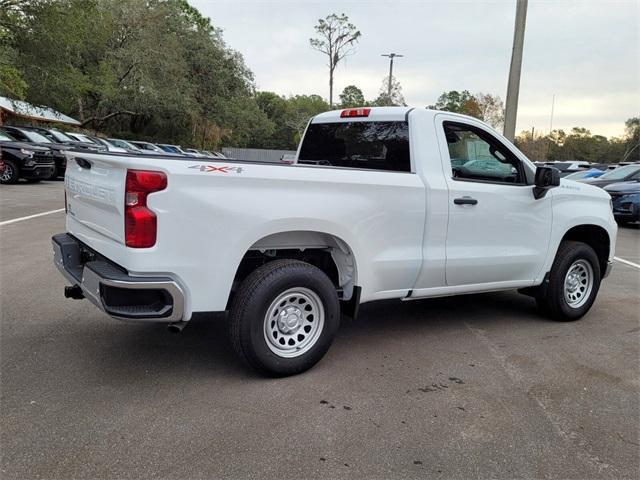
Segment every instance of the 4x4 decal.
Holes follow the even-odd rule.
[[[235,173],[240,174],[245,170],[241,167],[231,166],[224,166],[202,165],[194,165],[187,168],[194,169],[198,169],[202,172],[228,173]]]

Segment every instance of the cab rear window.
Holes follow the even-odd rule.
[[[373,122],[348,122],[313,124],[309,125],[302,143],[298,163],[340,167],[344,168],[365,169],[401,172],[411,172],[408,128],[407,122],[399,121],[375,121]]]

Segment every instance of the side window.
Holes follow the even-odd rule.
[[[454,122],[444,122],[443,125],[451,162],[452,176],[455,180],[515,184],[525,184],[525,174],[520,160],[515,156],[495,138],[483,130],[466,124]]]
[[[411,172],[408,124],[402,121],[358,121],[350,122],[310,124],[302,141],[298,163],[351,168],[401,172]]]

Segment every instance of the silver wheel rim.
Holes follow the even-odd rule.
[[[323,304],[319,296],[311,290],[303,287],[295,287],[287,290],[277,296],[268,309],[264,319],[264,326],[263,330],[266,343],[270,350],[280,357],[289,358],[297,357],[307,352],[315,345],[323,330],[325,314]]]
[[[12,167],[8,164],[5,163],[5,167],[2,173],[0,173],[0,180],[5,181],[9,181],[11,178],[13,171]]]
[[[585,260],[581,259],[574,262],[568,270],[564,282],[564,298],[569,307],[574,308],[578,308],[584,305],[589,298],[593,287],[593,269],[590,263]]]

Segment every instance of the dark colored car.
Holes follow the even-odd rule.
[[[630,222],[635,222],[640,221],[640,179],[636,180],[612,184],[604,188],[612,197],[613,213],[616,221],[622,224]]]
[[[21,177],[30,182],[35,182],[51,178],[55,170],[55,164],[52,151],[48,148],[20,142],[6,133],[0,132],[0,184],[9,184],[16,183]]]
[[[106,149],[92,143],[80,142],[75,141],[57,130],[37,127],[9,126],[3,126],[0,130],[22,142],[33,144],[49,148],[53,151],[55,163],[55,173],[53,178],[64,175],[66,167],[66,157],[62,152],[65,150],[75,149],[95,151],[104,151]]]
[[[590,178],[579,180],[578,181],[582,183],[585,183],[603,188],[611,184],[640,179],[640,164],[632,164],[619,167],[613,170],[608,171],[604,174],[597,178]]]

